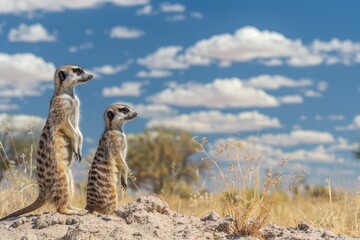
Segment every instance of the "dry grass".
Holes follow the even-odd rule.
[[[299,175],[283,175],[282,168],[287,161],[282,161],[274,173],[269,171],[266,177],[261,178],[262,166],[262,159],[254,153],[246,150],[241,141],[229,142],[221,144],[214,150],[210,146],[206,148],[206,138],[198,143],[198,150],[204,157],[203,161],[210,161],[213,165],[211,171],[211,178],[217,186],[213,192],[199,191],[192,193],[190,198],[182,199],[175,195],[162,195],[158,197],[168,202],[172,209],[181,213],[197,216],[202,216],[211,212],[215,211],[223,215],[231,214],[235,220],[232,228],[234,233],[256,236],[259,235],[259,230],[264,224],[273,223],[283,226],[295,225],[302,221],[306,222],[317,227],[322,227],[335,232],[355,236],[360,236],[360,196],[341,190],[334,191],[328,179],[328,187],[323,188],[324,195],[312,194],[310,190],[299,194],[289,194],[289,187],[298,179]],[[4,161],[9,168],[0,184],[0,217],[30,204],[37,197],[37,187],[33,175],[32,153],[26,153],[27,157],[15,159],[17,168],[13,161],[7,158],[2,152],[0,156],[0,161]],[[73,200],[73,204],[78,207],[85,207],[85,183],[81,183],[77,187]],[[130,197],[126,194],[119,197],[119,205],[123,205],[134,200],[135,197]],[[220,166],[220,160],[232,159],[230,165],[224,168]],[[36,213],[52,210],[48,205],[35,212]],[[0,152],[4,150],[0,145]]]

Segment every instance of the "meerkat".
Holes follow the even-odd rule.
[[[104,113],[105,129],[99,141],[99,144],[89,171],[87,189],[87,204],[85,208],[91,212],[95,211],[104,214],[113,214],[117,203],[117,185],[118,177],[116,172],[118,172],[122,189],[126,191],[128,185],[127,181],[129,170],[126,160],[127,148],[127,140],[123,129],[123,125],[137,116],[137,113],[132,111],[129,106],[120,103],[116,103],[109,106]]]
[[[70,202],[72,191],[72,177],[70,167],[73,158],[81,162],[82,156],[82,146],[83,138],[79,128],[79,100],[75,94],[75,86],[85,83],[94,77],[89,73],[85,72],[82,68],[75,65],[63,65],[56,70],[54,78],[55,91],[50,103],[49,113],[44,127],[40,136],[37,153],[37,180],[39,188],[39,194],[36,200],[32,204],[1,219],[2,220],[12,217],[18,216],[35,210],[47,203],[53,204],[58,212],[69,215],[73,214],[84,215],[89,211],[83,209],[78,209],[71,206]]]

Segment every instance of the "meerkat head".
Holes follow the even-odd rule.
[[[93,78],[93,75],[84,71],[84,69],[78,66],[74,65],[64,65],[57,68],[54,78],[55,78],[55,89],[66,88],[64,89],[69,88],[82,84],[86,83],[88,81]]]
[[[136,117],[137,117],[138,114],[130,109],[130,107],[124,104],[118,103],[114,103],[109,106],[106,110],[104,114],[105,124],[106,130],[118,130],[122,131],[122,128],[123,124],[131,120]]]

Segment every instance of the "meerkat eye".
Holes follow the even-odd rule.
[[[125,108],[121,108],[120,107],[119,112],[126,114],[129,112],[129,109]]]
[[[81,75],[83,72],[83,70],[79,68],[78,68],[74,70],[77,75]]]

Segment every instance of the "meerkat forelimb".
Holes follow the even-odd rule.
[[[128,186],[127,180],[129,171],[129,168],[126,162],[127,144],[126,136],[123,129],[123,125],[137,116],[137,113],[132,111],[128,105],[118,103],[114,103],[107,108],[104,114],[105,128],[104,132],[99,140],[99,144],[89,171],[87,189],[87,204],[85,208],[91,212],[95,211],[104,214],[113,214],[116,207],[117,199],[117,181],[120,180],[122,188],[125,192]],[[116,172],[120,173],[120,179],[117,179]]]
[[[73,158],[80,161],[82,157],[82,136],[79,127],[79,101],[75,94],[75,87],[85,83],[93,77],[90,73],[85,72],[81,67],[74,65],[63,65],[56,70],[54,78],[55,90],[54,95],[51,100],[48,116],[40,137],[37,153],[37,180],[39,187],[39,194],[34,203],[3,218],[1,220],[11,217],[18,216],[35,210],[47,203],[54,205],[58,212],[65,214],[77,214],[82,215],[87,213],[87,211],[74,208],[70,204],[72,192],[71,188],[72,178],[70,167]]]

